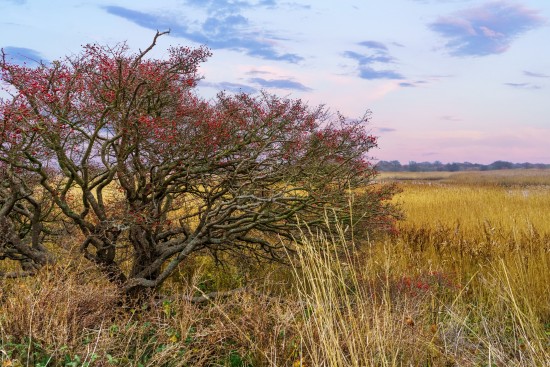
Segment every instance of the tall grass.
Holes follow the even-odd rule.
[[[540,185],[506,185],[493,176],[497,183],[410,182],[402,184],[403,193],[396,198],[406,213],[397,234],[376,240],[350,239],[344,227],[336,227],[332,238],[304,229],[290,266],[267,264],[247,266],[238,261],[221,269],[201,256],[187,263],[156,297],[132,308],[120,308],[118,291],[86,264],[70,260],[69,265],[47,268],[36,278],[0,280],[0,366],[393,366],[550,366],[550,190]],[[204,303],[192,303],[191,298],[213,290],[243,286],[242,290],[224,298],[216,298]]]
[[[429,227],[446,226],[459,226],[470,235],[476,235],[484,232],[481,227],[486,223],[506,230],[524,230],[530,227],[550,234],[550,189],[537,186],[504,187],[499,186],[444,184],[429,185],[415,184],[402,184],[403,192],[397,195],[395,199],[402,207],[406,215],[406,220],[401,223],[402,227],[419,226]]]
[[[544,251],[512,254],[477,268],[473,265],[460,274],[455,267],[446,267],[446,261],[427,249],[419,253],[402,241],[398,247],[389,242],[370,244],[365,257],[358,256],[353,244],[347,243],[343,236],[328,238],[308,234],[302,238],[304,245],[298,249],[299,267],[295,268],[300,298],[304,306],[299,329],[304,346],[303,360],[305,365],[326,366],[400,366],[413,365],[436,366],[467,366],[488,365],[517,366],[544,366],[550,364],[548,329],[548,285],[550,281],[550,258]]]

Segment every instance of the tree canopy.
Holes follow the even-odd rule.
[[[157,33],[151,45],[140,53],[132,53],[124,43],[114,46],[87,45],[80,54],[35,67],[13,64],[3,55],[0,65],[1,80],[11,97],[0,100],[0,174],[3,178],[0,189],[0,225],[5,234],[0,239],[0,257],[20,261],[23,272],[30,272],[53,259],[43,242],[61,233],[71,233],[82,255],[99,266],[128,293],[160,286],[193,251],[208,251],[215,256],[222,250],[276,259],[283,247],[292,245],[295,232],[302,224],[325,231],[331,230],[322,213],[329,209],[336,211],[341,220],[354,220],[353,226],[369,232],[390,229],[397,212],[388,202],[393,192],[393,187],[371,185],[375,173],[367,153],[376,146],[376,139],[366,129],[367,115],[357,120],[349,120],[322,107],[311,108],[301,101],[264,94],[257,95],[220,93],[213,101],[202,98],[194,91],[199,79],[198,68],[211,55],[207,48],[174,47],[169,49],[167,59],[156,59],[149,56],[161,33]]]

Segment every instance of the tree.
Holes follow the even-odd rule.
[[[158,288],[191,253],[205,249],[214,255],[226,251],[276,258],[284,246],[290,246],[300,224],[329,231],[323,212],[329,208],[338,212],[342,220],[349,219],[349,194],[353,193],[355,227],[367,230],[389,229],[397,212],[388,202],[393,192],[393,187],[369,185],[375,174],[366,154],[376,145],[376,138],[368,134],[364,124],[369,116],[352,122],[339,115],[332,116],[322,107],[312,109],[299,100],[284,99],[264,93],[258,96],[219,94],[213,102],[202,99],[193,91],[198,79],[198,66],[211,55],[206,48],[171,47],[167,60],[149,58],[149,54],[162,34],[157,32],[151,45],[142,52],[133,55],[124,43],[113,47],[87,45],[81,54],[33,68],[12,64],[3,56],[1,64],[1,77],[12,97],[1,101],[0,112],[2,135],[0,161],[32,177],[54,204],[58,212],[83,234],[79,249],[85,257],[98,265],[129,294],[138,294],[146,288]],[[28,184],[26,190],[37,190]]]
[[[46,196],[36,197],[30,187],[39,184],[21,172],[16,176],[13,167],[8,166],[0,161],[0,260],[10,259],[19,263],[22,271],[8,272],[0,272],[0,277],[14,277],[32,275],[36,270],[54,260],[43,245],[46,235],[51,232],[47,227],[48,220],[51,216],[52,203]]]
[[[513,165],[513,163],[505,161],[499,160],[494,162],[489,165],[489,168],[495,170],[510,169],[514,168]]]

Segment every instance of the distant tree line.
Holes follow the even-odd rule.
[[[484,171],[491,170],[514,169],[532,169],[537,168],[539,169],[550,168],[550,164],[534,163],[515,163],[499,160],[487,165],[476,163],[465,162],[461,163],[443,163],[439,161],[431,162],[419,162],[411,161],[407,164],[401,164],[398,160],[392,161],[379,161],[376,166],[379,171],[400,172],[406,171],[413,172],[423,172],[446,171],[452,172],[463,171]]]

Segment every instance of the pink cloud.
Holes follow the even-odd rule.
[[[526,31],[539,27],[547,21],[538,11],[506,1],[498,1],[457,12],[449,16],[441,17],[429,25],[430,28],[448,40],[445,46],[453,56],[482,56],[501,53],[507,50],[514,39]]]

